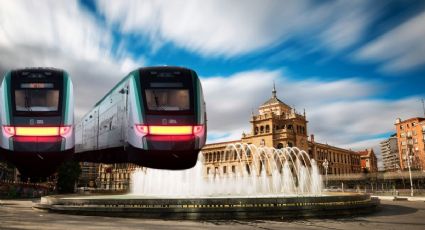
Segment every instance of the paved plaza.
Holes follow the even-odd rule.
[[[148,219],[117,218],[105,217],[81,216],[56,214],[37,210],[32,208],[33,203],[29,200],[24,201],[10,200],[0,200],[0,229],[76,229],[80,230],[87,229],[194,229],[230,229],[234,230],[241,229],[363,229],[374,230],[383,229],[387,230],[392,229],[425,229],[425,202],[421,201],[394,201],[382,200],[380,210],[373,214],[365,216],[349,217],[330,219],[283,220],[277,221],[253,220],[248,221],[244,220],[224,221],[183,221]]]

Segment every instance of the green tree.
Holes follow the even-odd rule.
[[[61,193],[73,193],[75,184],[79,177],[81,173],[81,168],[79,163],[75,161],[71,160],[64,162],[60,167],[58,171],[57,188],[58,192]]]

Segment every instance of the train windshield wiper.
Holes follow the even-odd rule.
[[[32,109],[30,105],[31,104],[30,97],[28,95],[28,90],[25,90],[25,94],[24,98],[25,102],[24,100],[24,106],[27,110],[28,111],[32,111]]]
[[[152,90],[153,95],[154,97],[155,105],[158,111],[159,110],[163,110],[165,109],[161,106],[159,106],[158,97],[156,94],[155,90]]]

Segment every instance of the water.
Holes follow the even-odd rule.
[[[310,158],[306,152],[295,147],[278,149],[238,143],[227,146],[221,160],[231,158],[235,159],[236,165],[234,172],[231,168],[230,164],[227,164],[227,173],[224,172],[222,166],[217,169],[210,167],[210,172],[207,176],[202,153],[199,156],[198,161],[195,167],[187,170],[175,171],[144,168],[135,170],[131,178],[131,194],[156,197],[179,197],[183,198],[200,197],[255,197],[298,196],[317,196],[321,195],[322,187],[322,179],[315,160]],[[247,158],[250,162],[247,166]]]

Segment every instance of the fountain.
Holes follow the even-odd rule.
[[[131,193],[124,195],[56,196],[43,197],[35,207],[51,211],[75,214],[117,216],[127,216],[151,218],[201,219],[282,218],[316,216],[330,216],[371,212],[378,206],[380,200],[372,199],[368,194],[339,193],[335,194],[322,192],[322,179],[316,162],[305,152],[295,147],[278,149],[239,143],[226,146],[222,160],[233,159],[232,170],[226,171],[221,168],[205,169],[204,159],[201,153],[196,167],[188,170],[180,171],[159,170],[146,168],[136,169],[131,178]]]
[[[235,159],[236,167],[231,172],[223,172],[222,168],[210,173],[205,177],[204,174],[204,162],[203,155],[201,154],[195,167],[189,170],[179,171],[160,170],[145,168],[136,170],[132,176],[132,186],[131,194],[155,197],[195,198],[204,197],[224,197],[228,196],[237,197],[275,197],[298,196],[317,196],[321,195],[322,187],[322,179],[315,161],[307,153],[296,148],[288,148],[278,149],[267,147],[256,147],[255,145],[241,144],[232,144],[227,146],[222,157],[219,161],[223,161],[231,156]]]

